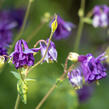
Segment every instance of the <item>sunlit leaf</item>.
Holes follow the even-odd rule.
[[[18,72],[12,71],[11,72],[14,76],[15,77],[18,79],[20,79],[20,74]]]

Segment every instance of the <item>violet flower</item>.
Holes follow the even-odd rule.
[[[4,56],[6,61],[6,58],[7,60],[6,56],[3,55],[9,55],[7,53],[7,49],[2,47],[0,47],[0,56]]]
[[[79,89],[77,88],[81,88],[83,81],[80,69],[73,69],[72,72],[68,72],[68,76],[69,80],[73,87]]]
[[[7,20],[11,23],[12,22],[16,22],[17,26],[15,26],[19,29],[21,26],[22,25],[25,14],[25,10],[21,8],[22,9],[18,9],[4,10],[0,11],[0,20]]]
[[[109,7],[105,5],[101,5],[103,6],[95,6],[95,8],[93,10],[93,26],[96,27],[107,27],[109,24]]]
[[[11,59],[13,58],[13,64],[15,64],[16,69],[26,66],[33,66],[34,64],[34,58],[33,54],[34,52],[38,52],[40,49],[41,48],[37,48],[29,49],[27,44],[26,41],[22,40],[18,40],[20,41],[16,41],[18,42],[16,43],[14,52],[10,55]]]
[[[58,27],[57,28],[55,32],[54,33],[53,37],[55,40],[59,40],[67,38],[71,33],[72,29],[76,26],[70,22],[67,22],[63,20],[60,16],[57,16]],[[54,20],[53,18],[53,20],[52,23]],[[51,27],[51,22],[50,25]]]
[[[93,91],[93,87],[91,86],[83,85],[83,87],[82,88],[77,90],[77,91],[79,102],[82,102],[80,103],[85,102],[91,97]]]
[[[4,47],[8,47],[9,45],[12,41],[12,37],[13,35],[12,30],[15,26],[16,28],[16,23],[15,22],[11,22],[11,23],[7,20],[0,20],[0,46]]]
[[[46,55],[44,61],[47,61],[47,63],[54,61],[58,60],[57,59],[57,53],[54,42],[52,42],[51,40],[50,45],[49,47]],[[42,43],[40,43],[41,52],[42,58],[45,54],[45,52],[47,48],[47,45],[46,45]],[[46,40],[47,44],[48,44],[49,39]]]
[[[96,58],[91,54],[87,54],[86,56],[82,55],[79,56],[78,60],[80,63],[81,69],[83,73],[85,81],[86,82],[90,83],[97,80],[104,78],[107,76],[105,67],[103,66],[102,61],[106,58],[104,56],[105,54],[104,53],[102,54]]]

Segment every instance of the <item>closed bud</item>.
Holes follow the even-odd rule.
[[[68,60],[75,62],[79,61],[78,60],[79,54],[75,52],[70,52],[68,58]]]
[[[57,20],[57,16],[56,16],[54,21],[52,22],[51,26],[52,32],[56,32],[55,31],[57,28],[58,24]]]
[[[47,23],[45,22],[49,22],[50,18],[50,14],[51,13],[48,12],[44,13],[44,15],[41,20],[43,21],[41,22]]]

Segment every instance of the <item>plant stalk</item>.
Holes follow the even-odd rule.
[[[15,105],[14,109],[18,109],[18,108],[20,101],[20,95],[18,94]]]
[[[78,52],[79,47],[81,38],[84,25],[84,16],[85,4],[85,0],[81,0],[81,4],[80,8],[79,13],[80,20],[77,32],[76,41],[75,40],[74,51],[77,52]]]

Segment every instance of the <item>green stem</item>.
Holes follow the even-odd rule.
[[[41,60],[38,61],[35,65],[30,68],[28,72],[29,72],[37,66],[42,63],[45,58],[48,51],[49,46],[54,32],[51,32],[48,43],[47,48],[44,55],[41,59]]]
[[[33,0],[29,0],[29,1],[26,11],[23,23],[19,33],[17,37],[16,35],[16,38],[13,43],[11,49],[9,53],[12,51],[17,40],[19,40],[21,38],[22,34],[24,31],[24,30],[27,20],[29,14],[32,1]]]
[[[20,101],[20,95],[18,94],[15,105],[14,109],[18,109],[18,108]]]
[[[85,4],[85,0],[81,0],[81,6],[79,12],[80,19],[79,26],[77,32],[76,40],[75,43],[74,47],[74,51],[78,52],[80,41],[82,35],[81,35],[83,30],[84,24],[84,20],[83,22],[84,18],[84,14]]]
[[[32,33],[28,38],[27,41],[28,42],[32,40],[33,37],[34,39],[34,37],[41,29],[44,25],[46,23],[42,22],[44,23],[41,22],[41,23]]]
[[[48,92],[43,98],[40,102],[35,109],[39,109],[49,96],[54,90],[56,88],[56,84],[54,84],[50,89]]]
[[[55,83],[49,90],[45,96],[43,98],[36,107],[35,109],[40,109],[40,108],[50,95],[54,90],[56,88],[57,84]],[[63,80],[66,73],[65,72],[61,75],[60,80]]]

